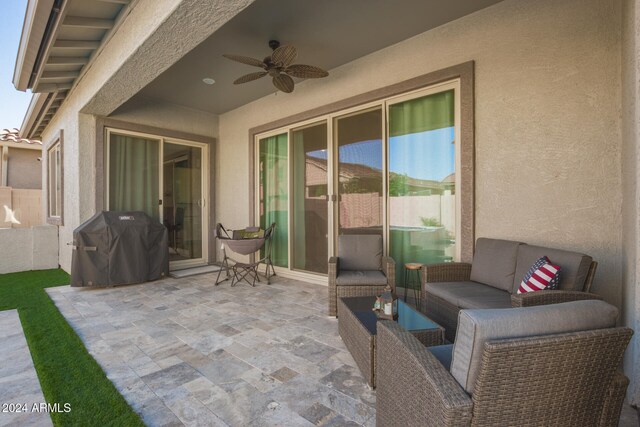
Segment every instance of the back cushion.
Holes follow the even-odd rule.
[[[483,238],[479,238],[476,242],[476,246],[472,266],[470,278],[472,281],[479,282],[500,289],[510,292],[513,286],[517,255],[519,246],[523,243],[513,241]]]
[[[473,393],[476,379],[480,369],[484,343],[493,340],[547,335],[596,329],[615,327],[618,311],[616,307],[599,300],[585,300],[572,302],[531,307],[502,309],[460,310],[457,331],[454,346],[450,373],[468,393]]]
[[[382,236],[378,235],[340,235],[338,238],[338,245],[339,267],[342,270],[381,270],[382,248]]]
[[[531,266],[542,256],[547,256],[552,263],[561,267],[559,285],[557,289],[582,291],[592,260],[590,256],[575,252],[530,245],[522,245],[518,251],[515,275],[512,284],[512,293],[516,293],[523,278]]]

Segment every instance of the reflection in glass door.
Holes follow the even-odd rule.
[[[165,142],[163,153],[163,221],[169,232],[169,247],[170,261],[174,264],[189,260],[201,260],[203,256],[203,192],[202,147]]]
[[[391,104],[388,109],[389,197],[389,244],[390,254],[399,267],[408,262],[431,263],[452,261],[456,254],[456,160],[455,98],[454,89]],[[401,283],[402,268],[397,268],[397,283]]]
[[[327,205],[328,187],[327,134],[327,123],[310,126],[292,131],[292,223],[292,265],[294,269],[325,274],[328,270],[328,209]]]
[[[334,119],[334,124],[337,143],[337,179],[338,209],[338,234],[383,234],[383,184],[382,109],[378,107],[372,110],[352,114]]]

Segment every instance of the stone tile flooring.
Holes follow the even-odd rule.
[[[277,425],[296,426],[375,425],[375,392],[369,389],[337,333],[337,320],[327,317],[327,287],[276,277],[270,286],[260,282],[255,288],[243,284],[231,288],[228,281],[214,287],[215,274],[207,274],[179,279],[172,278],[145,284],[102,289],[50,288],[47,292],[117,388],[148,425],[157,426],[182,425],[248,426]]]
[[[0,358],[3,362],[0,366],[0,404],[27,404],[26,410],[20,406],[20,413],[13,408],[7,408],[8,412],[4,412],[4,407],[0,412],[0,426],[14,425],[18,426],[51,426],[52,422],[47,412],[33,411],[33,405],[45,403],[45,401],[22,328],[17,310],[0,311]]]

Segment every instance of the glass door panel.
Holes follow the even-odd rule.
[[[389,145],[388,149],[389,175],[389,253],[400,267],[409,262],[432,263],[450,261],[456,254],[455,149],[454,90],[438,93],[389,105]],[[397,268],[397,283],[401,284],[402,268]]]
[[[134,136],[110,133],[109,144],[109,178],[108,207],[110,211],[142,211],[155,218],[160,220],[159,199],[159,162],[160,140],[150,139]]]
[[[358,113],[335,119],[334,125],[337,142],[337,171],[338,217],[338,234],[383,234],[383,182],[382,111],[380,107],[376,109]]]
[[[286,133],[278,135],[260,139],[258,146],[258,199],[258,213],[260,221],[260,227],[264,229],[275,222],[276,227],[272,242],[273,244],[271,256],[274,265],[282,267],[288,267],[288,216],[289,212],[288,205],[288,138]]]
[[[163,153],[163,221],[169,232],[170,259],[174,264],[181,261],[203,259],[203,191],[202,148],[194,146],[165,142]]]
[[[325,274],[328,272],[328,208],[327,203],[328,189],[327,122],[292,131],[292,244],[292,265],[294,269]]]

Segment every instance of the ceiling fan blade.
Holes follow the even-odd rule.
[[[273,83],[276,88],[283,92],[287,93],[291,93],[294,88],[294,82],[292,78],[287,75],[283,74],[279,74],[273,78]]]
[[[296,59],[297,55],[297,51],[295,47],[291,45],[285,45],[279,47],[272,52],[271,56],[271,60],[274,64],[278,64],[283,67],[287,67]]]
[[[248,65],[254,66],[262,68],[265,68],[265,64],[260,60],[249,57],[237,55],[229,54],[223,54],[222,56],[228,59]]]
[[[328,72],[318,67],[309,65],[299,64],[294,64],[285,68],[284,72],[294,77],[303,78],[319,78],[326,77],[330,74]]]
[[[255,72],[257,73],[252,73],[242,76],[234,81],[233,84],[240,84],[252,81],[267,75],[267,72]]]

